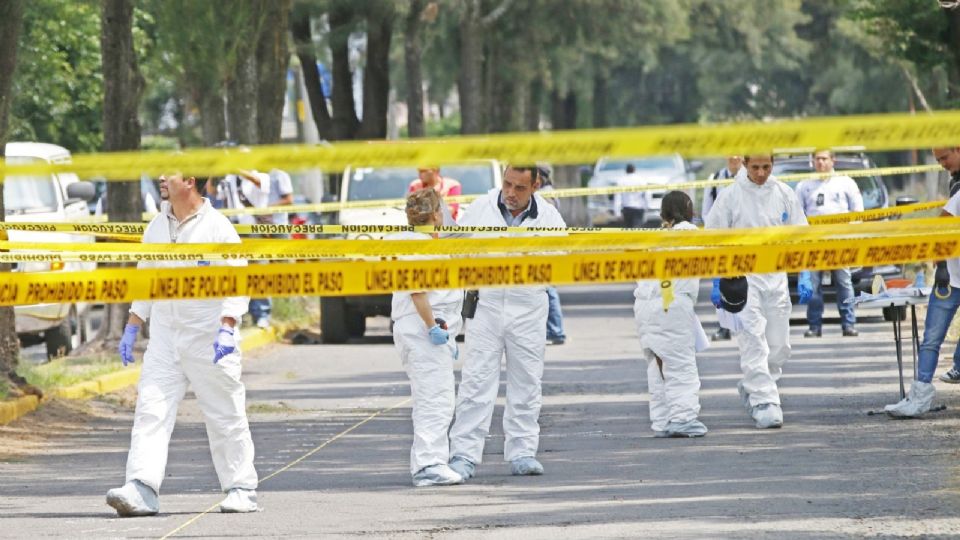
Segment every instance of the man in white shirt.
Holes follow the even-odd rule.
[[[922,341],[918,353],[917,376],[911,385],[910,393],[900,402],[886,406],[885,411],[891,416],[901,418],[911,418],[920,416],[930,410],[936,394],[932,381],[937,365],[941,347],[946,338],[950,325],[960,306],[960,258],[952,258],[945,261],[938,261],[933,288],[929,300]],[[960,382],[960,347],[956,347],[954,354],[954,365],[952,369],[940,377],[941,381],[952,383]],[[950,197],[941,214],[944,217],[960,217],[960,189]],[[953,149],[934,149],[934,153],[941,165],[947,168],[948,164],[940,155]],[[960,159],[954,164],[960,171]]]
[[[231,208],[265,208],[270,205],[271,187],[272,182],[269,174],[251,170],[240,170],[238,174],[226,176],[224,180],[224,192],[226,196],[227,206]],[[262,328],[266,328],[270,326],[271,298],[254,298],[250,300],[249,311],[255,325]],[[236,217],[239,224],[264,224],[273,222],[273,216],[269,214],[242,214]]]
[[[710,175],[709,180],[731,180],[735,178],[742,167],[743,160],[742,156],[737,155],[727,156],[726,166],[722,169]],[[712,186],[704,189],[702,204],[701,221],[705,222],[709,213],[723,189],[723,186]],[[731,330],[720,326],[717,330],[711,337],[712,341],[731,340]]]
[[[631,192],[623,192],[619,194],[621,202],[622,212],[625,228],[642,228],[644,224],[645,213],[649,206],[648,199],[648,192],[644,191],[633,191]],[[634,164],[628,164],[625,169],[626,175],[621,178],[617,185],[624,187],[631,187],[643,185],[646,182],[636,172]]]
[[[274,168],[269,172],[270,184],[270,188],[268,196],[268,206],[293,205],[293,189],[291,177],[288,173],[280,169]],[[272,219],[274,224],[288,225],[289,221],[289,217],[287,213],[274,213]]]
[[[863,199],[857,183],[847,175],[836,175],[828,178],[804,180],[797,186],[796,193],[807,218],[816,216],[860,212],[864,210]],[[854,337],[859,334],[855,328],[856,318],[853,304],[846,302],[855,296],[849,267],[828,271],[836,287],[836,301],[841,320],[842,335],[846,337]],[[825,271],[811,271],[813,295],[807,307],[807,316],[809,328],[803,336],[809,338],[822,336],[822,323],[824,306],[822,288]],[[814,153],[813,160],[816,173],[834,173],[834,156],[831,150],[821,150]]]

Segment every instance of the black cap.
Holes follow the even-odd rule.
[[[747,300],[748,290],[748,284],[745,276],[731,278],[721,278],[719,285],[721,296],[721,304],[724,310],[730,313],[740,313],[744,308]]]

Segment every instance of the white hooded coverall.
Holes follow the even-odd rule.
[[[254,450],[245,410],[245,388],[241,381],[241,364],[239,323],[248,306],[248,297],[229,297],[205,300],[165,300],[132,302],[131,312],[150,324],[150,339],[144,355],[125,481],[139,480],[159,493],[166,465],[169,441],[175,424],[178,406],[190,384],[195,393],[205,421],[211,453],[221,487],[224,492],[234,488],[255,489],[259,481],[253,464]],[[230,222],[205,199],[201,209],[180,223],[173,214],[169,202],[163,201],[159,214],[150,222],[143,236],[143,243],[240,243],[239,236]],[[235,330],[238,349],[214,364],[214,346],[223,317],[231,317],[239,324]],[[210,265],[247,266],[245,260],[222,262],[184,261],[140,262],[137,268],[192,268]]]
[[[453,364],[456,357],[456,347],[455,338],[460,331],[463,290],[426,290],[435,318],[443,319],[447,324],[449,339],[445,345],[435,345],[430,341],[429,329],[419,315],[412,300],[410,291],[393,293],[391,315],[394,322],[393,333],[394,343],[410,381],[413,400],[412,414],[414,439],[410,454],[410,469],[412,475],[427,467],[448,463],[450,444],[448,435],[455,408],[455,382]],[[402,233],[389,238],[394,239],[429,239],[427,235],[415,233]]]
[[[694,310],[699,290],[699,278],[688,279],[675,279],[665,283],[671,283],[673,301],[665,311],[662,289],[662,282],[658,280],[648,280],[638,281],[634,294],[635,298],[634,310],[636,327],[644,356],[648,363],[647,376],[650,398],[649,405],[652,431],[665,431],[669,422],[683,423],[696,419],[700,411],[699,396],[700,383],[696,360],[696,330],[700,324]],[[698,230],[690,222],[681,222],[674,226],[674,230]],[[662,371],[656,360],[658,356],[662,361]]]
[[[481,462],[485,439],[489,431],[499,388],[501,359],[506,355],[506,406],[503,419],[503,430],[505,435],[504,456],[507,462],[523,457],[536,457],[539,441],[539,414],[542,402],[541,381],[544,365],[548,303],[545,285],[506,288],[481,288],[475,316],[467,326],[466,351],[457,400],[456,418],[451,431],[451,455],[463,457],[476,464]],[[498,204],[500,189],[496,188],[472,203],[464,212],[459,223],[465,226],[507,226]],[[565,223],[559,212],[542,197],[534,192],[530,212],[520,225],[526,227],[566,227]]]
[[[747,274],[749,291],[746,304],[739,316],[744,328],[737,334],[743,375],[742,386],[749,394],[751,407],[769,403],[781,405],[777,384],[781,376],[783,367],[790,357],[791,349],[789,341],[789,319],[792,308],[786,272],[766,274]],[[744,166],[737,176],[734,183],[723,190],[705,220],[705,226],[710,229],[749,228],[789,225],[808,225],[803,210],[793,190],[771,175],[761,187],[749,180]]]

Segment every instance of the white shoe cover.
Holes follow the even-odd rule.
[[[541,463],[533,457],[529,456],[525,456],[516,459],[511,462],[511,473],[515,476],[538,476],[544,474],[544,469]]]
[[[106,497],[107,504],[115,509],[120,517],[134,517],[156,515],[159,510],[159,502],[157,494],[149,487],[137,480],[133,480],[122,487],[109,490]]]
[[[455,485],[463,483],[464,479],[463,477],[446,464],[439,464],[426,467],[413,475],[413,485],[417,487],[440,486]]]
[[[257,494],[255,490],[240,488],[234,488],[229,490],[226,497],[220,504],[220,511],[224,513],[241,513],[256,512],[260,510],[257,501]]]
[[[749,397],[749,393],[745,389],[741,380],[737,384],[737,388],[739,396],[744,407],[749,411],[751,409]]]
[[[885,406],[884,410],[889,415],[893,417],[904,418],[911,418],[919,416],[929,411],[936,394],[933,384],[914,380],[907,397],[895,404]]]
[[[672,421],[668,423],[665,432],[667,437],[676,438],[687,438],[702,437],[706,435],[708,431],[707,427],[696,418],[686,422],[676,422]]]
[[[752,410],[751,415],[755,422],[758,429],[763,429],[780,428],[783,424],[783,414],[780,406],[772,403],[767,403],[756,406]]]

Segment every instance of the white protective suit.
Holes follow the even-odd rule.
[[[743,375],[742,386],[749,394],[751,407],[769,403],[780,405],[777,383],[791,352],[789,340],[789,319],[792,308],[786,273],[747,274],[749,291],[746,306],[739,315],[744,329],[737,334]],[[732,184],[722,191],[705,221],[705,226],[710,229],[763,227],[785,225],[806,225],[807,221],[798,199],[791,188],[771,175],[763,186],[758,186],[747,178],[745,165]]]
[[[481,461],[485,439],[489,431],[499,387],[501,359],[506,355],[506,406],[503,419],[503,430],[505,435],[504,456],[507,462],[523,457],[536,457],[539,441],[539,414],[542,402],[541,381],[544,365],[548,303],[545,286],[480,289],[478,306],[474,317],[467,326],[466,351],[457,401],[456,418],[451,431],[451,455],[463,457],[478,465]],[[486,195],[476,200],[464,211],[459,224],[466,226],[505,226],[506,222],[498,205],[500,189],[493,189]],[[565,222],[558,211],[538,194],[534,192],[530,214],[521,222],[523,227],[566,227]]]
[[[245,410],[245,388],[241,381],[241,363],[239,325],[236,330],[237,350],[214,364],[214,345],[221,323],[221,317],[233,317],[238,323],[247,309],[248,297],[229,297],[209,300],[177,300],[135,301],[130,311],[150,324],[150,339],[144,355],[125,481],[139,480],[159,493],[166,465],[169,441],[176,419],[178,405],[190,384],[196,396],[205,420],[212,458],[223,492],[234,488],[255,489],[259,481],[253,464],[254,450]],[[143,236],[143,243],[239,243],[240,239],[231,223],[205,200],[201,209],[181,223],[174,216],[169,202],[163,202],[158,215],[150,222]],[[207,262],[188,261],[164,262],[139,263],[137,268],[191,268],[207,266]],[[246,266],[246,260],[208,263],[212,265]]]
[[[413,400],[412,414],[414,439],[410,455],[411,474],[415,474],[426,467],[448,463],[450,444],[448,434],[455,410],[455,382],[453,364],[456,358],[457,347],[455,340],[462,325],[461,313],[463,297],[463,290],[427,290],[427,297],[435,317],[446,321],[449,334],[447,345],[435,345],[430,341],[429,329],[419,315],[412,300],[410,291],[393,293],[391,315],[394,322],[393,333],[394,343],[410,381]],[[428,235],[416,233],[401,233],[393,236],[389,239],[429,239]]]
[[[673,300],[665,312],[661,280],[639,280],[634,293],[635,299],[634,310],[636,326],[644,356],[648,363],[647,375],[650,398],[649,406],[652,430],[656,432],[665,431],[668,423],[672,421],[681,424],[696,419],[700,410],[699,396],[700,383],[695,355],[698,332],[702,332],[695,310],[699,287],[699,279],[671,279]],[[682,222],[674,226],[674,230],[698,230],[690,222]],[[656,360],[656,356],[662,360],[662,374]]]

